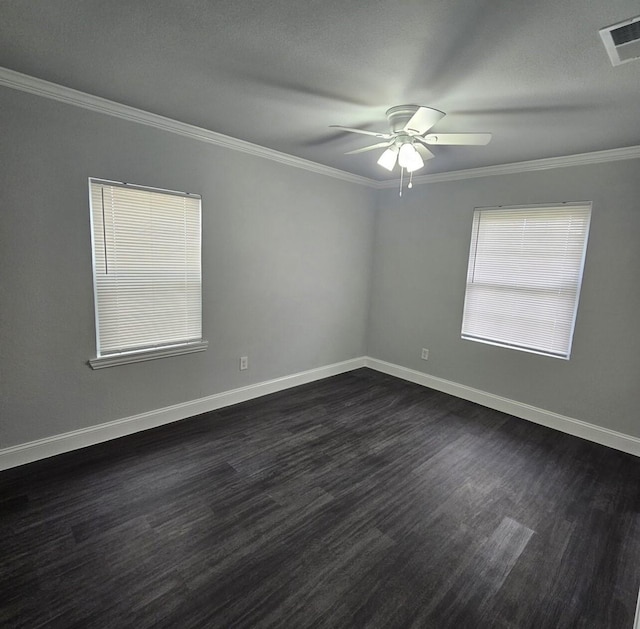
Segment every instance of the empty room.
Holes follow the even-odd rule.
[[[237,628],[640,629],[640,7],[636,0],[479,0],[333,1],[8,0],[0,6],[0,626],[13,629]]]

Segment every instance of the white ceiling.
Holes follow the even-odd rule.
[[[640,14],[638,0],[235,0],[227,3],[216,0],[2,0],[0,7],[0,66],[376,180],[395,177],[375,164],[379,151],[347,156],[343,153],[377,140],[328,128],[334,124],[386,131],[385,110],[396,104],[415,104],[438,108],[448,115],[432,129],[437,132],[492,132],[492,143],[484,147],[435,147],[423,174],[640,145],[640,60],[613,68],[598,34],[598,29]]]

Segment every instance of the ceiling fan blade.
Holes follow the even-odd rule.
[[[425,160],[432,159],[434,155],[427,147],[420,143],[416,143],[412,146],[414,146],[424,161]]]
[[[428,144],[451,145],[475,145],[480,146],[488,144],[492,136],[490,133],[444,133],[442,134],[430,134],[424,137],[423,141]]]
[[[414,132],[420,135],[422,135],[446,115],[445,113],[435,109],[424,107],[419,107],[418,109],[406,124],[403,131],[408,132]]]
[[[330,125],[331,128],[336,128],[344,131],[362,134],[386,139],[390,139],[392,137],[391,134],[382,133],[353,128],[343,126],[339,125]]]
[[[386,141],[372,145],[366,146],[362,148],[356,149],[345,153],[345,155],[348,155],[360,153],[380,148],[392,146],[393,142]]]

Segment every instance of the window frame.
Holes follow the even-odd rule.
[[[474,208],[465,286],[465,291],[461,328],[461,339],[520,351],[570,361],[583,280],[592,214],[592,201],[577,201],[575,202],[567,202],[503,206]],[[584,231],[572,313],[570,331],[567,338],[566,353],[552,351],[492,338],[484,338],[465,332],[465,324],[469,294],[470,278],[474,273],[477,259],[478,230],[482,212],[517,211],[529,210],[532,214],[537,210],[549,212],[554,209],[568,209],[572,207],[588,211]],[[540,290],[529,284],[530,289]],[[517,293],[515,288],[511,294]]]
[[[203,351],[207,349],[208,341],[203,337],[202,322],[202,208],[200,195],[160,188],[109,180],[96,177],[88,177],[88,183],[91,241],[93,294],[94,300],[94,316],[96,351],[96,356],[88,361],[92,369],[97,369],[126,364]],[[198,227],[199,231],[200,303],[200,326],[201,338],[181,342],[170,342],[143,347],[137,347],[102,353],[100,343],[100,320],[96,266],[96,244],[93,199],[92,189],[94,184],[110,186],[174,196],[197,199],[199,203]]]

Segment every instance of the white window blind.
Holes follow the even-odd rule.
[[[122,353],[157,349],[200,341],[202,337],[201,312],[201,201],[199,196],[147,188],[94,179],[90,179],[97,350],[98,357]]]
[[[500,345],[562,358],[569,358],[578,303],[590,221],[591,205],[582,203],[548,206],[478,209],[474,213],[461,338]]]

